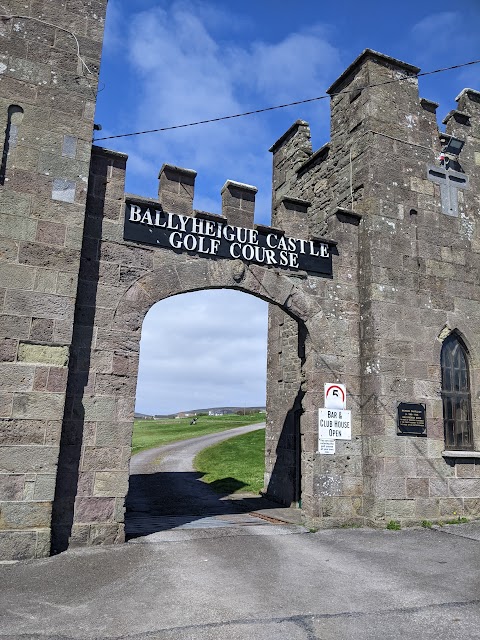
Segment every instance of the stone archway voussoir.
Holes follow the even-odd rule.
[[[322,349],[326,339],[325,334],[329,332],[329,327],[326,325],[324,313],[321,309],[319,312],[308,319],[305,324],[313,346],[317,351]]]
[[[315,317],[320,320],[324,315],[322,310],[317,301],[311,296],[297,288],[292,293],[292,294],[286,302],[286,308],[295,315],[302,318],[306,321],[311,318]]]
[[[180,285],[179,289],[177,293],[184,293],[208,288],[212,288],[209,282],[209,276],[207,260],[200,258],[191,257],[187,262],[176,265],[176,269]]]
[[[177,271],[174,265],[166,265],[141,278],[140,282],[142,287],[150,298],[151,301],[150,306],[158,301],[172,296],[179,292],[181,286]]]
[[[274,272],[271,270],[255,265],[250,265],[246,271],[245,276],[240,285],[243,290],[248,291],[267,301],[278,305],[283,308],[294,287],[294,285],[288,277]]]

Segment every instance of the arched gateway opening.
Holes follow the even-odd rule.
[[[118,302],[110,329],[92,328],[91,335],[96,335],[96,346],[80,369],[89,367],[90,374],[80,370],[71,376],[71,389],[79,388],[85,383],[84,392],[89,390],[92,366],[97,369],[94,378],[103,385],[104,395],[72,394],[70,410],[76,416],[85,408],[91,413],[80,420],[65,421],[64,432],[70,431],[60,454],[59,477],[63,498],[56,501],[58,519],[54,531],[54,551],[61,551],[87,532],[97,537],[92,542],[114,542],[124,537],[124,500],[128,490],[128,469],[138,367],[141,330],[144,317],[153,304],[172,295],[213,288],[236,289],[263,299],[274,307],[270,313],[283,315],[290,340],[295,339],[298,345],[296,363],[290,358],[289,394],[284,397],[289,407],[272,406],[267,418],[266,487],[268,496],[281,504],[289,506],[299,499],[300,461],[294,454],[300,450],[302,398],[301,368],[306,334],[302,293],[288,276],[268,271],[261,267],[231,262],[222,265],[172,253],[165,253],[162,260],[170,262],[135,281]],[[110,348],[114,365],[111,373],[99,373],[102,369],[99,344]],[[87,431],[93,427],[90,422],[95,422],[95,440]],[[275,418],[283,409],[284,417],[281,425]],[[109,420],[111,406],[116,420]],[[278,354],[270,354],[269,358],[278,358]],[[203,284],[194,285],[195,278]],[[85,331],[80,342],[84,345]],[[89,490],[95,495],[86,495]],[[165,279],[165,272],[171,275]]]
[[[289,350],[282,374],[278,374],[278,361],[282,359],[281,353],[270,350],[267,359],[266,477],[265,486],[268,496],[281,504],[289,506],[300,500],[301,465],[299,455],[301,448],[300,439],[303,391],[302,384],[302,369],[304,365],[305,343],[308,335],[302,315],[307,310],[300,306],[306,299],[297,288],[294,280],[285,275],[268,271],[256,266],[233,261],[220,264],[166,252],[162,258],[171,260],[170,266],[178,278],[175,283],[160,277],[166,267],[139,280],[125,293],[124,299],[118,306],[115,320],[119,330],[129,326],[135,339],[135,351],[130,369],[136,372],[138,367],[139,348],[142,324],[146,314],[156,302],[170,298],[170,293],[175,286],[175,296],[210,289],[227,289],[246,293],[270,303],[269,320],[282,326],[285,338],[294,348]],[[193,286],[192,275],[199,273],[203,286]],[[136,321],[132,308],[136,309]],[[138,308],[141,300],[142,308]]]
[[[310,448],[314,447],[315,411],[313,407],[304,407],[302,399],[308,390],[306,366],[314,367],[323,315],[319,302],[309,294],[307,272],[290,266],[300,254],[294,241],[289,245],[285,233],[269,228],[256,228],[227,223],[225,217],[195,212],[194,216],[166,213],[161,201],[145,201],[141,199],[121,205],[118,217],[114,222],[97,215],[110,210],[105,193],[106,181],[94,180],[89,202],[91,216],[87,216],[72,345],[72,364],[70,368],[53,515],[53,551],[58,552],[73,544],[97,544],[118,542],[124,539],[125,497],[128,491],[130,449],[133,425],[141,330],[145,315],[154,304],[172,296],[209,289],[232,289],[252,295],[270,304],[270,325],[277,327],[278,346],[269,354],[267,390],[267,426],[266,481],[267,495],[281,504],[290,505],[299,499],[300,476],[305,482],[304,463],[293,453],[300,450],[299,441],[308,438]],[[260,257],[258,263],[244,257],[242,251],[247,245],[256,244],[261,233],[272,246],[276,243],[286,248],[268,249],[269,261],[278,260],[277,268]],[[304,254],[312,253],[324,269],[331,269],[331,257],[324,241],[301,241]],[[92,165],[102,175],[114,173],[115,166],[124,162],[123,158],[110,157],[101,150]],[[158,229],[167,228],[167,239],[189,238],[188,243],[203,241],[202,247],[161,245]],[[218,255],[204,254],[207,231],[210,235],[210,249],[218,248]],[[211,236],[221,228],[226,229],[220,239]],[[250,186],[239,200],[248,202]],[[127,221],[137,225],[133,230],[127,228]],[[169,204],[173,208],[182,203]]]
[[[234,290],[210,289],[173,296],[152,306],[143,321],[136,400],[136,415],[128,491],[126,498],[125,533],[127,540],[174,529],[196,529],[266,524],[273,519],[298,520],[300,514],[281,507],[298,505],[300,494],[300,458],[299,421],[290,420],[283,427],[280,441],[270,425],[266,435],[265,410],[266,387],[268,306],[259,299]],[[220,472],[211,486],[204,481],[202,463],[195,464],[196,457],[204,448],[219,443],[223,453],[217,460]],[[282,505],[261,496],[269,491],[269,486],[283,489]],[[269,462],[275,457],[283,462],[269,469],[264,482],[265,448]],[[255,470],[254,490],[247,470],[252,459],[256,461],[249,470]],[[248,442],[248,457],[239,464],[243,452],[241,442]],[[226,439],[242,434],[240,441]]]

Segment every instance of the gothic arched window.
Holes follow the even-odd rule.
[[[445,340],[442,347],[441,356],[443,410],[445,439],[445,449],[462,450],[473,450],[473,438],[470,381],[467,349],[458,335],[452,333]]]

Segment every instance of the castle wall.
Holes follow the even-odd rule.
[[[47,556],[50,552],[50,528],[59,450],[84,220],[96,94],[106,1],[61,3],[49,0],[33,3],[5,0],[0,13],[14,17],[0,20],[0,285],[1,289],[0,332],[1,337],[0,416],[0,559]],[[74,34],[77,38],[83,62],[79,59]]]
[[[433,103],[418,96],[417,68],[367,49],[331,87],[331,140],[314,152],[308,123],[298,120],[273,146],[272,232],[307,240],[327,239],[333,254],[333,276],[170,250],[124,239],[126,155],[90,146],[105,2],[31,3],[29,19],[17,17],[0,21],[0,86],[5,125],[0,166],[0,284],[2,288],[0,422],[0,559],[41,557],[71,546],[122,542],[141,327],[145,315],[154,303],[172,295],[209,288],[234,288],[269,301],[265,491],[282,504],[301,504],[304,520],[309,526],[384,525],[391,519],[410,524],[480,514],[480,330],[480,248],[478,224],[480,165],[480,93],[467,88],[457,97],[458,107],[446,116],[446,134],[466,141],[457,163],[448,170],[437,159],[442,148]],[[254,229],[255,187],[228,180],[222,190],[222,216],[193,210],[195,171],[162,165],[158,200],[133,199],[167,211]],[[445,447],[440,356],[445,339],[454,332],[462,338],[469,358],[474,448],[454,451]],[[324,383],[344,382],[352,415],[352,440],[336,440],[334,455],[318,453],[318,409],[324,405]],[[426,405],[427,437],[397,435],[397,405],[402,402]],[[9,2],[7,10],[24,16],[23,3]],[[78,38],[81,60],[72,33]]]
[[[311,284],[304,271],[299,273],[219,257],[212,259],[124,240],[124,202],[119,195],[123,193],[126,162],[125,155],[94,147],[91,167],[75,320],[57,484],[61,491],[55,499],[53,549],[59,552],[72,545],[115,543],[124,540],[124,505],[127,492],[141,329],[144,317],[153,304],[172,295],[209,288],[233,288],[259,297],[277,307],[291,338],[285,359],[296,362],[296,376],[285,380],[289,398],[299,395],[295,409],[301,409],[300,393],[317,393],[309,384],[301,389],[299,348],[307,340],[311,368],[316,367],[316,346],[338,334],[333,322],[320,327],[317,320],[324,315],[320,305],[311,299],[309,289]],[[253,227],[255,188],[228,180],[222,191],[222,216],[193,210],[195,172],[165,164],[160,170],[159,200],[147,200],[132,195],[134,202],[143,202],[151,207],[231,224]],[[291,445],[288,419],[289,403],[284,402],[274,415],[282,428],[270,430],[266,446],[270,449],[266,491],[283,502],[291,502],[292,482],[284,482],[292,474]],[[315,442],[315,409],[306,409],[301,419],[302,438],[306,439],[305,450],[311,451]],[[325,298],[331,297],[332,280],[319,277],[314,284]],[[312,473],[307,468],[304,480],[307,495],[314,497]]]
[[[332,227],[336,208],[341,207],[360,215],[356,283],[359,304],[358,335],[360,389],[347,383],[348,408],[361,416],[361,481],[357,486],[362,505],[358,512],[364,523],[379,524],[394,519],[407,523],[443,519],[460,515],[478,515],[478,448],[478,346],[478,235],[476,215],[478,206],[478,92],[466,89],[458,98],[459,106],[446,119],[448,133],[466,141],[454,178],[461,183],[454,210],[448,208],[435,175],[441,144],[435,116],[436,104],[418,97],[417,68],[367,50],[331,88],[331,141],[308,157],[308,124],[298,121],[273,148],[274,186],[281,196],[291,195],[309,202],[309,232],[337,238]],[[468,452],[446,452],[443,424],[440,354],[443,341],[454,329],[461,335],[469,351],[475,450]],[[397,436],[397,408],[398,402],[425,403],[427,418],[427,438]],[[333,510],[346,517],[344,494],[336,482],[329,497],[317,493],[319,527],[328,524]],[[328,478],[322,472],[327,456],[315,455],[313,464],[322,479],[335,478],[337,457],[330,456]],[[270,350],[281,350],[285,344],[273,328],[270,338]]]

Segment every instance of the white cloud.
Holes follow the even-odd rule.
[[[266,372],[266,360],[267,304],[251,296],[234,291],[214,290],[186,294],[161,301],[150,310],[145,319],[142,334],[140,365],[137,389],[137,411],[145,413],[165,413],[212,406],[261,405],[265,403]]]
[[[334,68],[340,66],[337,49],[330,45],[320,27],[313,27],[301,33],[293,33],[278,42],[245,42],[239,47],[237,39],[228,41],[228,24],[238,27],[236,18],[231,11],[222,10],[200,3],[177,1],[160,5],[135,15],[125,41],[127,58],[136,83],[135,102],[130,104],[131,114],[130,130],[141,130],[165,127],[239,113],[260,107],[322,94]],[[146,167],[153,165],[159,168],[164,161],[197,170],[198,174],[196,191],[199,197],[211,201],[217,198],[218,204],[213,210],[219,211],[221,187],[228,178],[259,187],[260,221],[268,224],[270,216],[271,160],[268,148],[296,118],[314,116],[318,120],[319,106],[315,104],[282,113],[283,121],[289,123],[280,130],[271,125],[273,119],[262,116],[252,116],[126,139],[119,144],[132,157],[127,174],[130,183],[144,178]],[[156,175],[152,175],[150,182],[150,196],[156,188]],[[328,133],[328,118],[324,119],[326,137]]]
[[[441,61],[447,53],[447,58],[452,64],[453,56],[457,56],[459,62],[464,62],[469,54],[470,36],[461,13],[453,11],[445,11],[429,14],[413,25],[411,31],[412,38],[415,45],[415,56],[417,63],[431,65],[435,68],[443,65]],[[459,37],[461,32],[461,48],[453,45]]]
[[[415,52],[415,63],[425,71],[457,64],[461,64],[478,57],[478,35],[474,27],[475,21],[471,12],[465,11],[440,11],[427,15],[416,23],[411,29],[408,42]],[[440,103],[438,114],[440,122],[447,113],[456,106],[454,99],[459,92],[466,86],[476,86],[478,82],[478,71],[476,67],[466,67],[455,71],[449,71],[444,74],[420,78],[420,94]]]
[[[415,36],[420,39],[427,37],[432,39],[434,45],[438,46],[440,42],[444,39],[446,33],[447,33],[457,25],[461,18],[460,14],[452,11],[447,12],[431,13],[419,21],[412,27],[412,31]]]
[[[117,0],[110,0],[107,5],[107,9],[105,27],[103,44],[104,50],[104,55],[114,51],[117,52],[122,50],[122,26],[123,28],[122,12],[119,4]]]
[[[284,40],[274,44],[256,43],[252,48],[250,66],[254,80],[259,91],[268,98],[277,103],[289,102],[304,98],[309,98],[323,94],[331,74],[331,69],[340,66],[338,50],[331,45],[324,39],[323,32],[319,29],[312,29],[306,32],[289,34]]]

